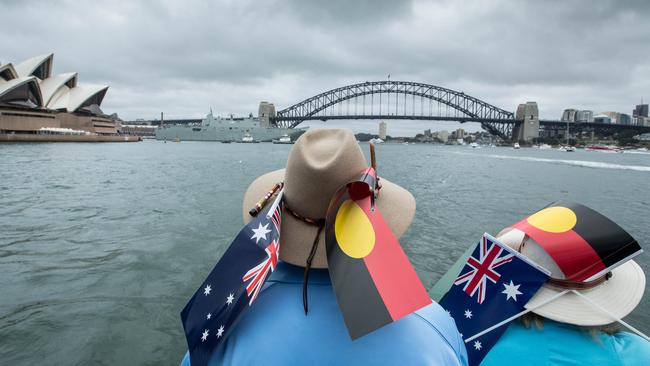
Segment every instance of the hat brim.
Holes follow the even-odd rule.
[[[612,277],[602,284],[590,289],[580,290],[580,293],[607,311],[609,315],[579,296],[572,292],[567,293],[547,304],[537,307],[541,303],[560,293],[563,290],[547,285],[543,286],[524,307],[539,315],[556,321],[583,326],[596,326],[609,324],[628,315],[639,303],[643,295],[645,287],[645,276],[643,271],[634,260],[629,261],[612,270]]]
[[[388,225],[397,238],[406,232],[412,221],[415,213],[416,205],[414,197],[405,189],[381,177],[380,181],[381,189],[376,204]],[[316,227],[299,220],[289,213],[283,212],[281,224],[280,247],[280,259],[291,264],[304,267],[317,231]],[[244,196],[242,209],[243,215],[243,220],[245,224],[252,220],[249,211],[256,203],[262,197],[272,188],[275,183],[284,181],[285,169],[280,169],[260,176],[249,186]],[[312,268],[327,268],[327,263],[325,247],[324,229],[320,235],[316,254],[312,263]]]

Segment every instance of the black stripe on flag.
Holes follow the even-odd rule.
[[[572,209],[577,217],[577,222],[573,230],[585,240],[591,246],[601,259],[607,268],[623,260],[640,251],[641,248],[637,241],[618,225],[601,214],[585,206],[574,203],[568,203],[564,204],[560,203],[553,206],[563,206]]]
[[[351,258],[342,251],[336,241],[327,243],[327,248],[329,272],[339,306],[352,339],[358,338],[393,321],[378,291],[363,259]],[[334,238],[334,232],[330,237]]]

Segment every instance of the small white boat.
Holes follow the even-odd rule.
[[[383,143],[385,141],[380,138],[373,138],[369,140],[370,143],[379,144],[379,143]]]
[[[469,145],[473,148],[479,148],[479,145],[477,143],[473,142]]]
[[[517,143],[514,143],[513,148],[514,149],[520,149],[520,145],[517,141]]]
[[[251,134],[247,133],[245,133],[241,140],[242,143],[253,143],[260,142],[255,140],[254,139]]]
[[[276,140],[277,139],[272,140],[272,143],[275,144],[293,144],[289,135],[285,134],[280,137],[280,138]]]

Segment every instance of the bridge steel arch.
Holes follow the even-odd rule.
[[[270,118],[272,123],[281,127],[295,127],[306,120],[349,119],[407,119],[430,120],[446,120],[464,122],[480,122],[483,128],[492,134],[507,139],[511,139],[513,126],[518,122],[515,118],[513,113],[502,109],[471,96],[461,92],[433,85],[421,83],[400,81],[376,81],[355,84],[333,89],[304,100],[292,106],[277,112],[276,116]],[[360,115],[338,116],[319,116],[318,113],[330,107],[351,99],[373,94],[400,94],[411,95],[432,100],[446,105],[462,113],[462,116],[440,116],[402,115]]]

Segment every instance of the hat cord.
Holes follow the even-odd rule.
[[[308,285],[309,272],[312,264],[312,261],[315,255],[318,246],[320,234],[324,226],[324,220],[323,223],[319,224],[317,232],[314,239],[310,253],[306,261],[306,266],[304,271],[303,280],[303,304],[305,315],[309,314],[308,313],[308,297],[307,293]]]
[[[303,289],[302,294],[304,311],[306,316],[308,313],[308,285],[309,273],[313,259],[315,256],[318,245],[321,232],[325,225],[325,218],[315,219],[302,216],[291,209],[288,205],[285,198],[284,201],[284,209],[297,219],[313,226],[317,226],[318,228],[311,247],[310,253],[307,259],[303,276]]]

